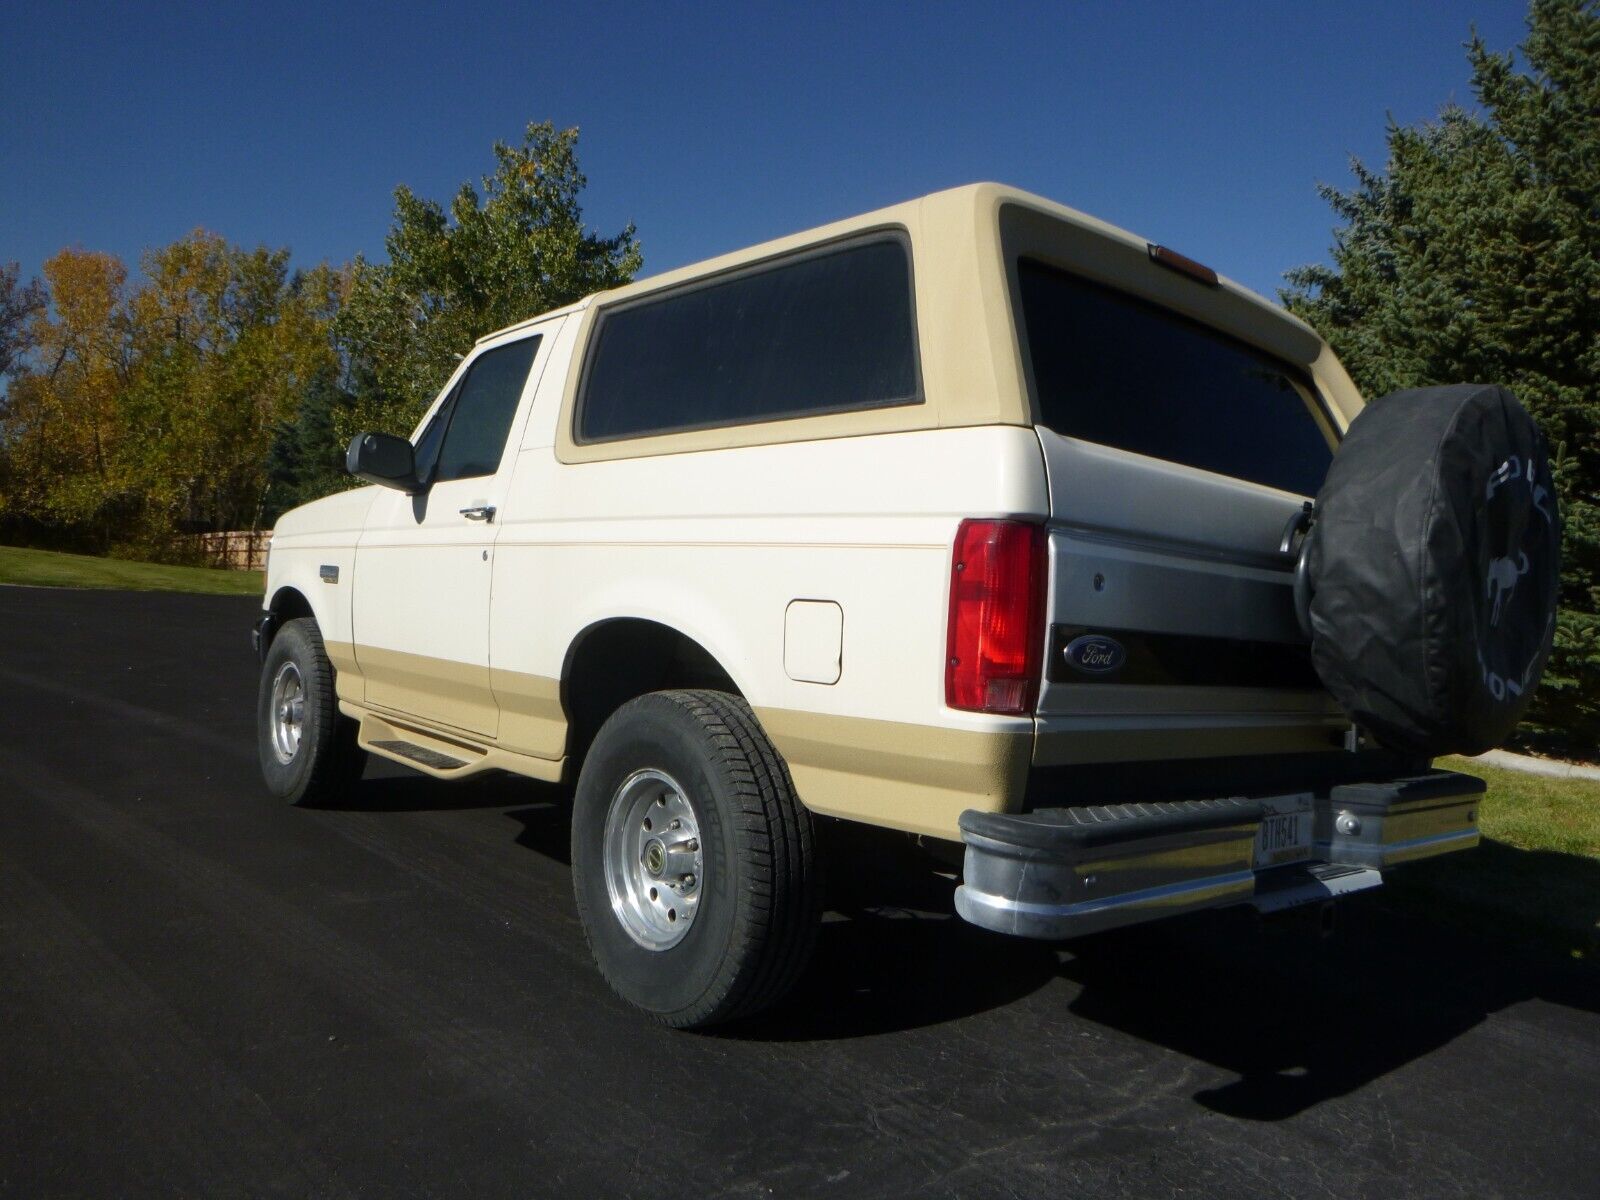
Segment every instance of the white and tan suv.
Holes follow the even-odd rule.
[[[575,785],[571,851],[578,907],[600,970],[625,999],[674,1026],[702,1025],[753,1012],[779,997],[804,967],[819,913],[816,818],[863,822],[966,847],[959,914],[992,930],[1056,938],[1223,904],[1299,906],[1375,885],[1390,865],[1475,844],[1479,782],[1430,768],[1427,752],[1381,747],[1319,681],[1307,618],[1303,527],[1361,398],[1326,343],[1296,318],[1184,257],[1040,198],[988,183],[947,191],[606,292],[484,338],[462,362],[411,439],[363,433],[349,447],[350,471],[373,484],[300,507],[276,526],[261,624],[260,757],[270,789],[294,803],[335,796],[375,753],[445,780],[494,769]]]

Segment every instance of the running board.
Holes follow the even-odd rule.
[[[362,715],[357,744],[370,752],[439,778],[457,778],[490,767],[488,749],[369,713]]]
[[[564,780],[568,758],[545,759],[483,741],[467,731],[427,726],[400,713],[378,712],[341,697],[338,707],[342,715],[358,722],[357,742],[363,749],[436,778],[459,779],[492,770],[499,770],[556,784]]]
[[[440,771],[453,771],[465,767],[468,763],[427,747],[396,739],[374,740],[370,747],[380,752]]]

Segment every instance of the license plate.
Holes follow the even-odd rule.
[[[1310,858],[1311,850],[1313,815],[1308,807],[1301,807],[1296,801],[1293,808],[1283,804],[1278,811],[1270,811],[1263,815],[1256,836],[1254,850],[1254,868],[1259,869],[1304,861]]]

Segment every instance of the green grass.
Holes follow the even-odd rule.
[[[1600,782],[1542,777],[1488,767],[1466,759],[1442,759],[1438,766],[1480,776],[1489,787],[1479,814],[1483,842],[1476,851],[1451,855],[1398,870],[1388,876],[1391,898],[1491,934],[1582,958],[1600,959]]]
[[[1480,814],[1481,832],[1518,849],[1530,851],[1553,851],[1590,858],[1600,863],[1600,781],[1539,776],[1489,767],[1466,759],[1452,758],[1439,761],[1442,767],[1475,775],[1486,780],[1490,791]]]
[[[177,566],[0,546],[0,584],[20,584],[57,587],[181,592],[235,595],[260,595],[265,587],[261,572]]]

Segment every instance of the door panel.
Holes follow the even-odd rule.
[[[487,611],[494,525],[466,519],[457,510],[471,503],[492,503],[494,479],[436,485],[422,498],[387,492],[375,502],[357,556],[354,608],[358,663],[366,679],[365,702],[491,737],[496,733],[497,710],[488,686]]]
[[[419,475],[428,486],[416,497],[386,489],[373,504],[357,551],[353,608],[357,660],[365,679],[365,703],[487,738],[498,734],[498,708],[490,686],[488,620],[496,521],[516,457],[514,447],[537,381],[539,335],[485,350],[468,367],[417,439]]]

